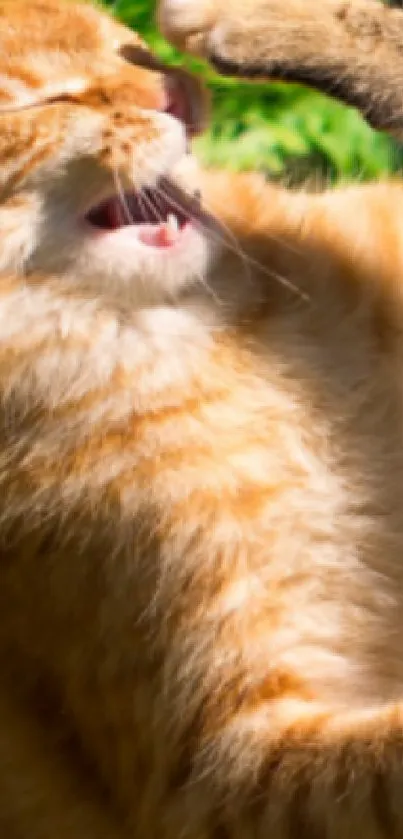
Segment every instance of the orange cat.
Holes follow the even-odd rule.
[[[278,839],[348,839],[359,832],[367,839],[403,837],[403,233],[403,188],[391,183],[308,195],[266,185],[261,177],[199,172],[187,149],[189,136],[204,122],[203,95],[185,74],[164,70],[137,37],[94,8],[49,0],[3,0],[0,12],[0,439],[1,443],[0,686],[0,836],[6,839],[211,839],[219,837]],[[167,0],[159,13],[165,31],[184,46],[207,53],[222,68],[285,74],[284,57],[296,76],[331,89],[344,78],[340,95],[369,112],[373,123],[399,131],[403,96],[400,81],[403,14],[366,3],[353,6],[292,0],[286,3],[230,0],[207,3]]]

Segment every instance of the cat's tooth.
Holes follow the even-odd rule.
[[[179,231],[179,223],[177,217],[173,214],[169,214],[167,220],[167,227],[170,232],[174,235],[176,235]]]

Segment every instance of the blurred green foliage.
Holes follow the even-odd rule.
[[[333,182],[341,179],[367,180],[400,168],[403,161],[402,149],[390,139],[371,130],[357,113],[323,96],[299,86],[280,84],[249,84],[219,77],[204,64],[181,56],[161,38],[154,25],[154,0],[101,0],[114,11],[121,20],[141,33],[156,52],[168,63],[183,64],[202,73],[213,94],[212,120],[209,132],[197,141],[199,153],[205,163],[239,169],[258,169],[291,182],[311,180],[314,172],[320,181]]]

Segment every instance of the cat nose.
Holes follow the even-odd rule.
[[[167,95],[167,101],[166,112],[180,120],[186,127],[187,133],[190,138],[199,135],[206,127],[208,123],[209,107],[209,98],[207,90],[193,75],[181,69],[176,69],[168,72],[165,83]]]
[[[163,82],[165,90],[165,101],[162,110],[179,120],[185,127],[189,138],[199,135],[204,130],[208,123],[209,107],[210,98],[207,90],[198,78],[182,68],[174,68],[167,66],[146,49],[133,44],[127,44],[120,47],[119,54],[130,63],[150,70],[159,74],[163,77]]]

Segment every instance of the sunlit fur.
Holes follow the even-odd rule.
[[[117,47],[137,39],[94,8],[47,0],[3,0],[0,12],[0,444],[0,837],[23,839],[298,839],[394,838],[403,836],[403,513],[403,190],[390,183],[311,195],[269,186],[260,177],[198,172],[185,153],[184,128],[164,109],[162,76],[123,61]],[[190,228],[177,248],[161,251],[139,245],[127,229],[99,236],[86,230],[82,216],[103,196],[130,185],[151,184],[168,171],[192,192],[197,184],[221,225],[211,232]]]

